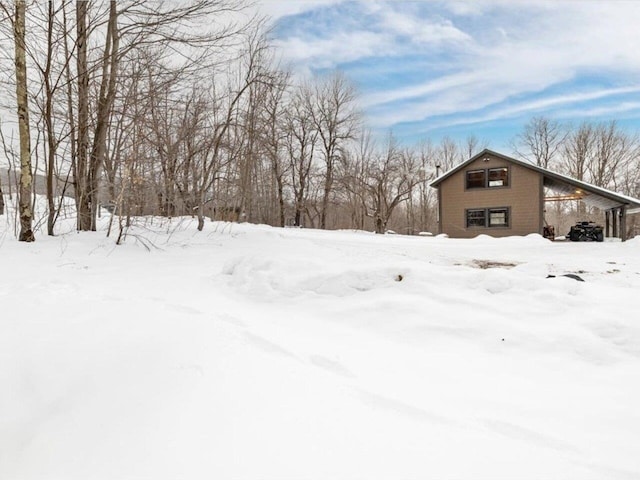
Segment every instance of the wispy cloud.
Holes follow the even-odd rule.
[[[450,20],[438,17],[432,18],[421,17],[415,10],[411,12],[410,5],[400,12],[393,5],[385,2],[371,2],[364,5],[374,20],[375,28],[381,32],[392,34],[399,38],[407,38],[412,44],[440,44],[446,42],[465,42],[471,39],[469,35],[455,27]]]
[[[286,58],[292,62],[303,65],[310,59],[314,59],[314,67],[319,68],[328,68],[345,63],[354,61],[364,57],[369,57],[381,54],[386,55],[393,54],[394,44],[388,36],[365,31],[357,31],[353,32],[338,32],[330,38],[322,38],[306,39],[299,37],[293,37],[283,41],[275,41],[277,46],[286,50],[287,54]]]
[[[279,23],[278,44],[285,56],[301,69],[312,70],[339,68],[352,76],[362,90],[362,102],[377,127],[398,129],[410,124],[412,129],[427,131],[434,125],[470,125],[532,114],[558,114],[562,111],[604,116],[635,111],[631,106],[640,99],[640,37],[637,33],[636,19],[640,17],[640,2],[620,0],[616,2],[593,0],[588,2],[487,0],[475,2],[440,1],[418,2],[386,1],[342,2],[316,8],[284,19]]]
[[[457,28],[448,19],[422,19],[418,16],[400,12],[385,2],[368,2],[356,3],[348,2],[331,8],[320,8],[313,12],[300,15],[298,27],[294,21],[280,23],[282,30],[277,41],[277,45],[289,59],[304,67],[311,66],[317,68],[342,66],[344,63],[390,56],[399,57],[416,53],[418,48],[444,48],[448,45],[464,43],[470,40],[469,36]],[[346,9],[343,16],[340,8]]]
[[[608,116],[609,117],[613,115],[620,117],[623,113],[625,118],[630,118],[629,113],[633,113],[632,117],[637,117],[640,113],[640,101],[621,101],[623,102],[618,102],[613,105],[606,105],[588,108],[576,109],[560,110],[556,112],[556,117],[561,118],[567,118],[586,117],[584,118]]]
[[[291,0],[287,1],[277,0],[263,0],[259,3],[255,4],[252,8],[255,12],[270,17],[274,22],[286,16],[298,15],[307,11],[311,11],[321,7],[342,3],[342,0]]]
[[[640,102],[625,102],[607,106],[559,111],[554,107],[576,104],[583,104],[590,101],[632,93],[640,93],[640,87],[610,89],[549,97],[541,98],[537,100],[527,101],[493,109],[486,113],[444,120],[437,121],[430,125],[432,129],[461,125],[470,125],[507,119],[527,114],[532,115],[554,108],[554,116],[559,117],[586,116],[608,115],[624,111],[635,110],[640,106]]]

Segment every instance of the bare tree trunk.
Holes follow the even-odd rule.
[[[73,90],[70,64],[67,62],[64,69],[64,73],[66,82],[67,118],[69,126],[69,130],[71,162],[71,167],[70,172],[73,180],[72,181],[76,203],[78,206],[78,193],[76,181],[78,177],[77,168],[77,152],[76,131],[76,125],[73,102]],[[69,39],[69,35],[65,34],[63,40],[64,55],[66,59],[70,59]],[[62,10],[63,20],[63,29],[67,33],[67,13],[66,4],[63,4]],[[67,174],[67,179],[65,182],[65,190],[68,185],[69,174]]]
[[[19,236],[19,241],[32,242],[35,238],[32,228],[33,216],[33,207],[31,199],[32,189],[32,180],[30,149],[30,135],[28,109],[27,82],[27,76],[25,46],[25,0],[15,0],[15,19],[14,26],[17,109],[19,126],[20,148],[20,163],[21,169],[19,193],[19,209],[21,230]]]
[[[326,163],[325,178],[324,189],[323,193],[321,210],[320,227],[322,229],[326,229],[326,220],[330,194],[331,194],[333,183],[333,163],[334,159],[330,157],[325,159]]]
[[[51,68],[53,52],[53,40],[52,42],[54,16],[53,7],[53,1],[49,1],[48,6],[47,47],[47,56],[45,69],[43,73],[45,92],[45,104],[44,119],[46,128],[47,142],[46,169],[46,187],[48,207],[47,230],[48,235],[53,236],[56,217],[56,209],[54,199],[53,182],[56,147],[55,136],[53,129],[53,92],[51,84]]]
[[[91,227],[91,214],[89,201],[88,166],[89,120],[89,75],[87,63],[87,14],[88,2],[81,0],[76,1],[76,31],[78,104],[77,130],[78,134],[77,139],[75,179],[75,188],[77,215],[77,229],[83,231],[88,231]]]
[[[93,232],[97,228],[98,196],[100,184],[100,168],[106,152],[106,138],[108,122],[116,91],[116,80],[118,61],[118,47],[119,43],[117,27],[117,13],[115,0],[110,0],[109,21],[103,58],[102,76],[93,145],[89,162],[88,182],[90,207],[91,211],[90,228]]]

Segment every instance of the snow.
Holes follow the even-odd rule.
[[[637,297],[640,286],[640,237],[624,243],[550,242],[538,236],[460,240],[437,236],[375,235],[369,232],[271,228],[263,225],[208,223],[200,233],[191,219],[140,219],[123,246],[105,236],[106,216],[98,233],[74,233],[72,222],[60,228],[68,233],[52,238],[40,234],[34,244],[18,244],[4,215],[0,220],[0,392],[0,479],[325,479],[488,478],[623,479],[640,477],[640,332]],[[584,282],[561,276],[568,273],[578,274]]]

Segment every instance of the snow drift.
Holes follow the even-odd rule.
[[[597,244],[551,243],[539,237],[461,240],[439,237],[378,236],[364,232],[282,229],[242,224],[209,224],[199,233],[188,218],[169,223],[153,222],[134,228],[122,247],[100,233],[70,233],[27,245],[15,242],[5,223],[0,226],[2,273],[0,281],[0,477],[10,479],[173,479],[536,478],[635,478],[640,476],[640,413],[640,338],[636,296],[640,288],[639,241]],[[584,282],[561,276],[576,273]]]

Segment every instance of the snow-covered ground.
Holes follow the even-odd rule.
[[[366,232],[281,229],[244,224],[210,223],[199,233],[190,219],[146,222],[132,230],[124,245],[116,246],[104,233],[67,233],[54,238],[39,235],[35,244],[18,244],[4,216],[0,218],[0,478],[5,479],[527,479],[640,479],[640,238],[624,243],[551,243],[540,237],[458,240],[436,237],[377,236]],[[561,276],[575,272],[584,282]]]

